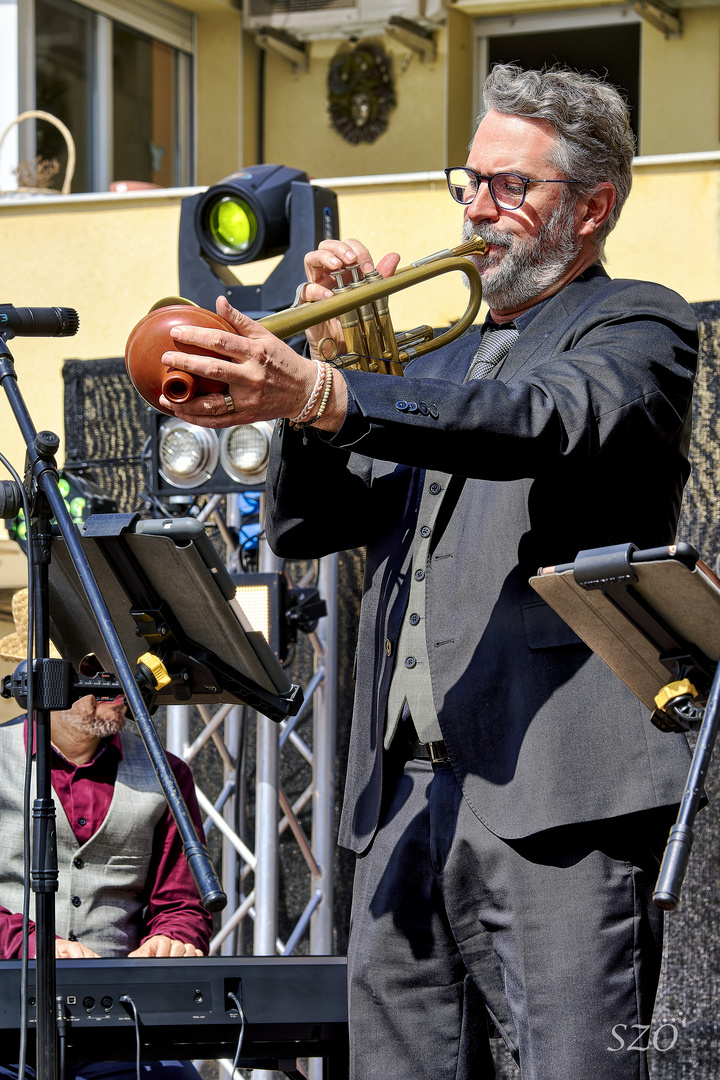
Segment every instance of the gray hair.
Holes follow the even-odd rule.
[[[478,124],[488,111],[546,121],[556,133],[557,143],[548,162],[566,177],[578,180],[574,187],[578,196],[588,197],[597,190],[600,182],[611,182],[616,191],[616,202],[607,219],[594,235],[594,241],[601,257],[606,237],[615,226],[631,188],[635,140],[630,125],[628,104],[616,87],[595,76],[571,70],[557,65],[541,70],[525,70],[514,64],[497,64],[492,69],[483,86],[483,107],[478,119]]]

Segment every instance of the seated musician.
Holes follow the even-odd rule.
[[[56,894],[56,957],[61,958],[106,957],[192,957],[206,955],[212,930],[212,916],[202,907],[182,850],[182,841],[141,738],[125,729],[125,706],[122,697],[102,700],[89,695],[77,700],[70,710],[51,713],[52,766],[51,777],[56,806],[59,888]],[[23,775],[26,755],[27,719],[23,716],[0,726],[0,958],[10,959],[22,956],[23,850]],[[167,756],[200,837],[204,834],[191,771],[178,757]],[[0,641],[0,657],[16,664],[25,659],[25,636],[17,631]],[[198,1075],[189,1064],[175,1063],[153,1063],[171,1080],[171,1064],[181,1070],[176,1076]],[[28,594],[12,598],[16,628],[23,623],[19,613]],[[35,957],[35,926],[30,923],[29,956]],[[0,1075],[14,1076],[12,1067],[0,1068]],[[83,1077],[91,1071],[84,1066]]]

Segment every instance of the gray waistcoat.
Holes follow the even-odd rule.
[[[121,736],[123,753],[118,769],[111,804],[104,822],[90,840],[80,846],[73,833],[64,810],[56,798],[59,891],[56,895],[56,934],[67,939],[72,935],[103,957],[125,956],[139,945],[143,930],[143,913],[151,883],[147,882],[155,827],[162,818],[167,805],[152,766],[139,736],[124,731]],[[0,727],[0,760],[3,778],[0,790],[0,903],[11,911],[21,912],[23,891],[23,849],[22,792],[25,755],[22,718]],[[35,794],[35,765],[33,761],[32,798]],[[34,898],[32,892],[30,917],[34,919]]]

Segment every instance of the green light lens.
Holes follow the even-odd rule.
[[[215,243],[225,254],[232,255],[241,254],[250,248],[254,242],[257,234],[257,217],[247,202],[240,198],[225,196],[211,206],[208,215],[208,228],[211,236]]]
[[[58,481],[58,488],[64,499],[66,499],[70,492],[70,485],[68,481],[62,476]]]

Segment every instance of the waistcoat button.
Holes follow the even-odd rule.
[[[76,896],[73,896],[71,901],[73,905],[73,906],[78,907],[80,906],[82,902],[80,897]]]

